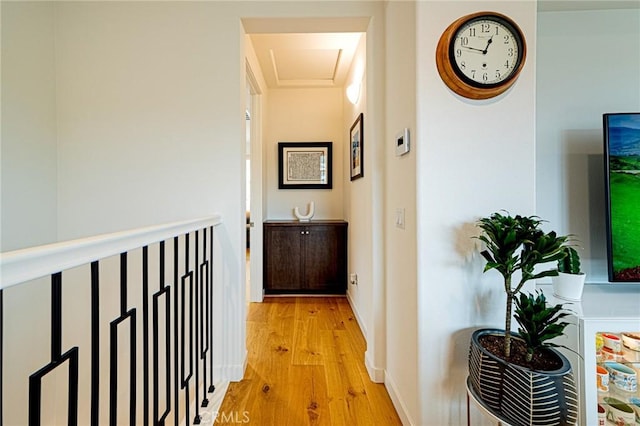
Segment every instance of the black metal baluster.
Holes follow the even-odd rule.
[[[99,422],[99,396],[100,366],[99,361],[100,357],[99,326],[99,313],[100,309],[99,300],[99,262],[95,261],[91,263],[91,426],[98,426]]]
[[[179,275],[178,271],[179,263],[179,256],[178,252],[179,246],[178,241],[178,237],[174,237],[174,287],[175,285],[174,294],[174,375],[175,379],[174,386],[174,399],[175,403],[174,426],[179,426],[179,391],[181,387],[181,377],[179,367],[179,312],[178,308],[179,304],[179,290],[178,279]]]
[[[118,381],[117,368],[117,355],[118,351],[117,338],[117,329],[112,322],[110,328],[110,400],[110,426],[117,426],[117,385]]]
[[[200,293],[198,288],[199,278],[200,277],[198,264],[199,260],[199,233],[196,229],[195,233],[194,250],[195,248],[194,264],[194,270],[195,278],[194,282],[195,290],[195,328],[194,335],[195,345],[191,347],[195,349],[191,355],[195,362],[195,415],[193,423],[196,424],[200,424],[201,420],[199,413],[199,405],[197,402],[199,399],[199,360],[198,351],[199,335],[198,331],[201,326],[199,314],[200,312],[199,305]]]
[[[209,326],[209,289],[208,285],[209,281],[207,250],[207,229],[203,228],[203,254],[202,256],[203,262],[201,266],[200,277],[200,289],[201,297],[200,302],[201,321],[203,325],[200,330],[201,353],[200,357],[202,361],[203,371],[203,394],[202,407],[207,407],[209,403],[207,396],[207,374],[206,357],[209,346],[208,342]]]
[[[143,347],[143,425],[149,425],[149,313],[148,300],[149,296],[148,269],[148,246],[144,246],[142,250],[142,295]]]
[[[210,363],[210,385],[208,391],[209,393],[213,393],[215,389],[213,377],[214,372],[213,365],[213,268],[214,264],[213,263],[214,234],[214,229],[212,225],[210,228],[210,265],[209,272],[210,280],[209,284],[210,288],[209,300],[210,306],[209,313],[210,311],[209,332],[209,342],[208,346],[211,348],[209,359]]]
[[[120,316],[110,323],[110,425],[117,426],[117,406],[118,382],[117,378],[118,362],[118,325],[128,319],[130,323],[130,364],[129,369],[130,375],[129,380],[129,421],[131,426],[135,426],[136,422],[136,312],[136,307],[127,311],[127,253],[120,254]]]
[[[181,294],[182,298],[181,303],[181,379],[182,381],[181,386],[185,393],[185,401],[187,401],[185,408],[186,419],[190,419],[189,388],[189,382],[193,374],[193,340],[194,334],[193,327],[194,317],[193,313],[194,305],[194,288],[193,271],[189,271],[189,252],[190,240],[188,232],[185,236],[185,274],[182,278],[181,283]],[[188,336],[189,356],[185,356],[186,344],[186,334],[185,330],[186,324],[186,282],[188,278],[189,284],[189,314],[188,318],[189,328]],[[188,359],[189,372],[187,376],[185,372],[185,364]]]
[[[51,275],[51,362],[33,374],[29,378],[29,426],[36,426],[41,424],[42,378],[69,359],[68,380],[68,410],[67,417],[69,426],[75,426],[78,422],[78,357],[79,352],[78,347],[74,347],[62,355],[62,273],[60,272]]]
[[[159,284],[160,290],[153,295],[153,418],[152,425],[164,425],[167,417],[170,411],[171,403],[170,378],[170,286],[165,286],[165,243],[163,240],[160,244],[159,265],[160,265],[159,276]],[[158,300],[163,295],[165,299],[165,391],[166,407],[161,417],[159,417],[159,314],[159,304]]]
[[[69,359],[69,373],[70,379],[68,384],[69,386],[68,413],[68,426],[74,426],[78,424],[78,406],[79,384],[79,351],[78,347],[73,347],[68,353],[70,354]]]
[[[62,277],[61,273],[52,274],[51,301],[51,360],[56,360],[60,358],[62,351],[62,302],[61,304],[62,296]]]

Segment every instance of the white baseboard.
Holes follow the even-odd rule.
[[[213,366],[213,370],[214,376],[217,380],[229,382],[242,380],[246,369],[248,352],[245,350],[241,364],[220,365],[220,364]]]
[[[351,297],[351,296],[350,292],[347,292],[346,297],[347,295],[347,299],[356,318],[356,320],[366,341],[367,341],[367,330],[355,304]]]
[[[371,363],[369,357],[369,352],[365,350],[364,358],[366,368],[370,378],[373,382],[378,383],[385,383],[385,370],[383,369],[374,367]]]
[[[365,366],[371,380],[376,383],[384,383],[384,379],[385,375],[384,369],[375,368],[369,360],[368,351],[365,351],[364,358]],[[347,292],[347,299],[356,318],[357,323],[361,330],[366,342],[368,341],[367,334],[367,330],[362,319],[354,302],[353,301],[349,292]]]
[[[397,387],[391,377],[387,374],[385,369],[375,368],[370,361],[368,351],[366,351],[364,356],[365,366],[369,376],[373,382],[380,383],[384,383],[394,406],[404,426],[405,425],[414,425],[416,424],[410,416],[404,404],[397,391]],[[366,341],[367,341],[367,337],[366,328],[356,306],[351,297],[350,292],[347,292],[347,299],[356,318],[358,324]]]
[[[246,365],[246,356],[244,364],[234,365],[230,365],[214,366],[214,377],[215,377],[222,381],[240,381],[243,379]]]
[[[405,405],[399,395],[397,391],[397,387],[391,376],[389,374],[385,374],[385,386],[395,408],[401,420],[403,425],[410,425],[412,426],[416,424],[411,417],[408,412]]]
[[[222,403],[226,394],[229,382],[219,382],[215,384],[215,389],[209,400],[209,403],[207,407],[199,407],[199,413],[202,426],[203,425],[213,425],[216,418],[219,414]],[[192,424],[193,418],[189,419],[183,418],[179,425],[184,426],[188,426]],[[193,400],[190,406],[190,413],[195,413],[196,404],[202,402]]]

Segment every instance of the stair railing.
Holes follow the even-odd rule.
[[[205,218],[104,235],[0,254],[0,424],[137,425],[165,425],[200,424],[203,420],[212,421],[206,410],[214,389],[214,317],[215,269],[220,257],[215,229],[222,223],[220,215]]]

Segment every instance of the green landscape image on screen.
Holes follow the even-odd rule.
[[[613,272],[616,280],[625,281],[640,281],[640,117],[629,125],[629,116],[623,116],[618,120],[618,116],[610,117],[609,147],[610,151],[609,164],[609,189],[610,199],[611,243],[613,262]]]
[[[614,271],[617,273],[623,270],[639,266],[638,261],[640,258],[640,216],[639,212],[640,200],[640,175],[632,175],[620,173],[611,173],[611,196],[612,204],[616,207],[612,212],[612,227],[614,246],[613,245],[614,259]]]

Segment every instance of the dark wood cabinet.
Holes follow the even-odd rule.
[[[264,225],[264,288],[266,294],[289,293],[312,293],[345,294],[347,285],[347,221],[312,221],[307,223],[287,221],[265,221]]]

